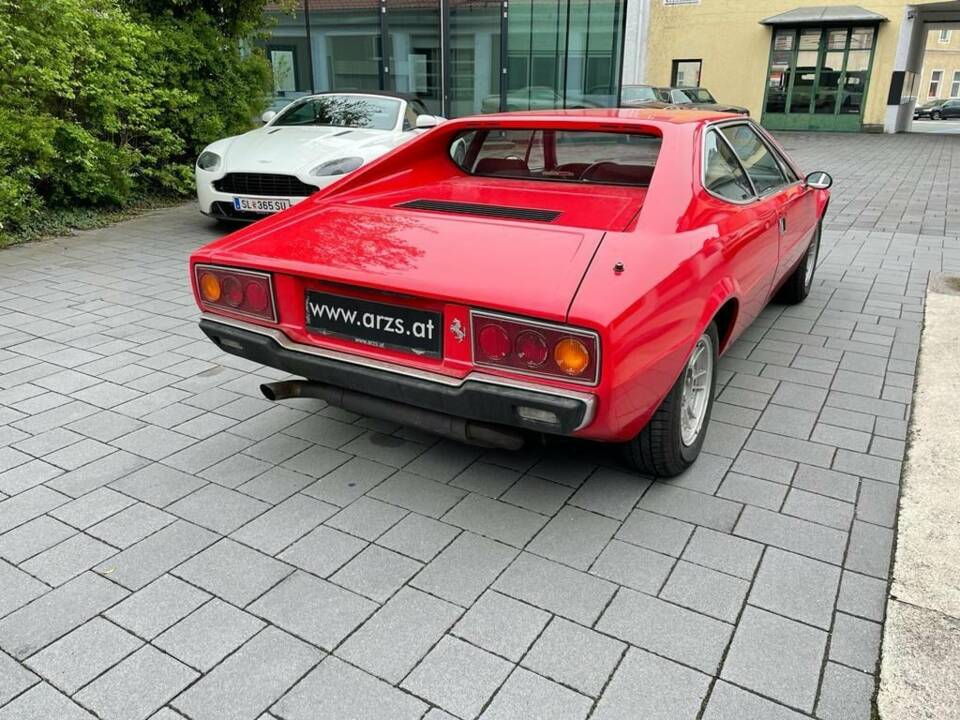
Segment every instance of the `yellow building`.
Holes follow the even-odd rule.
[[[930,32],[928,37],[919,87],[918,102],[923,103],[928,101],[960,98],[960,30],[944,29]]]
[[[951,30],[951,46],[960,36],[960,1],[942,2],[931,0],[870,0],[861,7],[835,0],[816,6],[798,5],[796,0],[645,0],[644,30],[635,48],[642,56],[637,80],[655,85],[698,84],[708,88],[720,102],[749,107],[751,115],[770,128],[897,132],[908,128],[917,99],[924,103],[929,88],[919,86],[927,33],[939,36],[938,29]],[[950,91],[956,67],[944,64],[939,91],[944,97]],[[928,86],[933,67],[928,65],[923,76]]]

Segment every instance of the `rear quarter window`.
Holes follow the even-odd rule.
[[[461,132],[453,140],[450,147],[450,157],[463,171],[471,175],[557,182],[620,185],[645,187],[649,185],[660,152],[661,138],[650,134],[549,129],[500,130],[496,129],[481,129]]]

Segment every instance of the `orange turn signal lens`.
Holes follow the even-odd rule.
[[[580,340],[568,337],[559,341],[554,348],[554,359],[558,367],[565,373],[573,376],[581,374],[587,367],[590,361],[589,351]]]
[[[206,272],[201,275],[199,282],[200,292],[203,299],[208,302],[214,303],[220,300],[222,292],[219,279],[212,273]]]

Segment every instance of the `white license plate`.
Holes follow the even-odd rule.
[[[292,203],[289,199],[267,199],[247,197],[234,197],[233,202],[235,210],[240,211],[267,214],[277,212],[291,207]]]

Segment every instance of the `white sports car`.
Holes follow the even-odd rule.
[[[421,131],[439,124],[444,119],[430,114],[420,99],[377,93],[323,93],[299,98],[277,113],[269,111],[262,116],[264,126],[240,135],[219,140],[207,146],[199,156],[196,165],[197,194],[201,212],[220,220],[252,220],[287,208],[346,174],[414,137]]]

